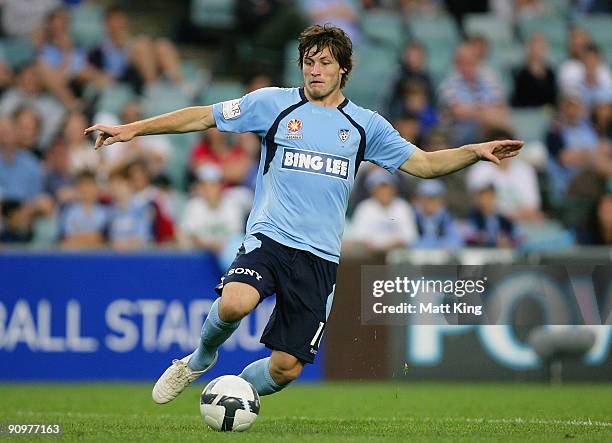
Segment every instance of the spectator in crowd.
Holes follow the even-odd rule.
[[[73,201],[76,197],[75,178],[70,172],[69,154],[67,146],[62,138],[57,138],[46,152],[44,166],[45,164],[44,192],[52,197],[57,204],[61,207]]]
[[[17,200],[5,200],[0,202],[1,211],[3,222],[0,226],[0,244],[22,244],[30,242],[32,238],[31,225],[31,215],[28,206]]]
[[[496,192],[496,206],[501,214],[515,222],[539,222],[545,217],[541,211],[541,202],[539,185],[535,168],[520,157],[503,160],[499,166],[488,162],[474,165],[467,170],[467,187],[471,190],[481,189],[485,184],[493,184]],[[501,130],[490,132],[487,136],[498,140],[512,138],[512,133]]]
[[[258,73],[253,75],[246,81],[245,88],[245,93],[249,93],[262,88],[269,87],[273,86],[272,80],[270,76],[264,73]]]
[[[70,34],[70,18],[66,9],[60,8],[50,13],[45,23],[45,37],[38,56],[38,67],[41,80],[47,89],[51,92],[69,109],[73,110],[82,106],[78,97],[79,89],[89,82],[93,82],[102,87],[108,85],[108,80],[103,76],[88,63],[86,52],[81,48],[75,46]]]
[[[297,0],[236,0],[236,13],[238,24],[236,28],[242,38],[241,46],[244,48],[250,45],[251,53],[248,57],[248,64],[252,68],[267,71],[270,75],[274,75],[276,80],[281,80],[274,74],[282,72],[282,66],[286,41],[295,40],[307,24],[306,20]]]
[[[595,104],[596,98],[602,95],[606,95],[612,92],[612,78],[607,79],[603,76],[598,76],[598,70],[602,63],[602,59],[600,50],[595,44],[590,44],[584,51],[582,59],[584,67],[584,76],[578,86],[580,92],[583,97],[585,104],[589,109]]]
[[[46,146],[50,144],[52,140],[59,131],[63,121],[65,112],[63,106],[51,96],[43,92],[38,72],[34,64],[28,64],[20,68],[16,76],[15,84],[5,91],[0,100],[0,115],[5,116],[14,114],[18,109],[23,107],[32,108],[36,112],[39,117],[40,123],[40,130],[39,141],[42,146]]]
[[[589,170],[595,167],[596,154],[599,143],[597,134],[591,122],[587,117],[585,107],[581,96],[577,93],[572,91],[564,94],[560,100],[558,117],[546,134],[546,143],[549,154],[548,172],[554,198],[558,200],[563,197],[571,181],[582,171]]]
[[[502,92],[495,80],[483,74],[480,70],[477,54],[472,44],[464,43],[457,48],[455,56],[455,71],[441,84],[441,102],[449,108],[450,117],[453,123],[452,130],[454,137],[453,144],[461,145],[476,142],[481,138],[481,131],[494,127],[507,126],[508,122],[508,112]]]
[[[88,125],[86,117],[81,111],[72,111],[67,115],[63,125],[62,135],[67,145],[69,154],[70,170],[71,174],[76,175],[84,171],[98,170],[102,163],[102,156],[94,150],[93,142],[83,134]]]
[[[243,184],[251,167],[252,161],[242,147],[238,145],[229,146],[227,143],[228,136],[220,131],[213,128],[202,134],[202,137],[198,143],[193,149],[191,155],[190,164],[191,172],[195,176],[198,170],[202,165],[209,164],[215,165],[221,169],[226,183],[230,185]]]
[[[394,126],[398,131],[402,137],[416,145],[420,145],[423,129],[420,121],[418,115],[411,112],[405,112],[394,120]]]
[[[14,120],[12,117],[4,117],[0,119],[0,198],[7,200],[15,200],[21,203],[31,203],[42,192],[43,180],[43,171],[39,161],[32,153],[23,149],[17,145]]]
[[[134,197],[137,204],[146,208],[153,223],[153,237],[156,242],[161,243],[170,242],[174,240],[175,234],[175,229],[171,209],[166,205],[167,201],[163,198],[159,189],[152,182],[151,174],[145,162],[136,160],[127,166],[127,174]]]
[[[612,14],[612,3],[608,0],[582,0],[580,1],[574,1],[570,4],[572,11],[571,10],[572,15],[591,14],[593,13],[598,14],[603,13]]]
[[[426,59],[427,55],[424,48],[420,43],[413,41],[404,48],[400,62],[400,68],[399,75],[394,87],[393,100],[391,106],[392,110],[398,107],[397,101],[404,96],[405,91],[413,84],[417,84],[424,88],[429,104],[433,104],[434,100],[434,88],[432,79],[426,68]]]
[[[12,83],[14,75],[13,76],[13,71],[6,56],[4,49],[0,47],[0,92],[1,92],[10,87]]]
[[[408,202],[397,195],[397,180],[395,176],[383,170],[378,169],[371,172],[366,179],[366,185],[371,197],[358,204],[353,215],[349,234],[346,244],[349,248],[355,245],[366,247],[369,251],[376,252],[386,251],[395,248],[406,247],[417,238],[417,234],[414,217],[414,211]]]
[[[246,173],[240,184],[254,192],[256,185],[257,174],[261,152],[261,144],[256,134],[248,132],[250,133],[246,133],[236,134],[237,145],[242,147],[243,150],[248,158],[248,166],[246,169]]]
[[[464,34],[464,27],[463,21],[466,14],[477,13],[484,13],[489,12],[489,0],[472,0],[468,1],[462,0],[444,0],[443,2],[446,7],[446,10],[452,15],[456,22],[458,28],[461,33]]]
[[[39,135],[40,121],[39,117],[32,108],[23,107],[16,110],[14,116],[16,137],[17,144],[22,148],[32,153],[39,159],[43,158],[44,151],[44,147],[39,144]]]
[[[90,63],[94,66],[108,79],[130,83],[137,92],[141,92],[144,85],[149,85],[155,83],[163,76],[170,81],[179,85],[183,79],[179,54],[173,43],[166,39],[157,39],[153,40],[145,36],[133,37],[130,31],[129,15],[119,6],[113,6],[107,9],[105,18],[106,36],[100,46],[91,51],[88,57]]]
[[[417,82],[413,82],[408,85],[406,89],[402,92],[402,96],[397,98],[401,101],[397,105],[397,109],[392,114],[396,121],[401,120],[413,116],[418,125],[418,130],[415,138],[406,138],[416,144],[420,144],[421,138],[425,136],[427,132],[437,124],[438,120],[438,116],[436,110],[429,101],[423,84]]]
[[[596,243],[607,245],[612,245],[612,186],[608,183],[608,189],[606,193],[600,197],[597,208],[597,222]]]
[[[37,42],[36,34],[42,33],[43,24],[47,16],[62,5],[62,0],[30,0],[26,1],[20,0],[2,0],[2,30],[6,36],[27,39],[33,38]]]
[[[449,212],[457,217],[463,218],[467,217],[470,207],[464,203],[470,198],[466,185],[466,176],[471,167],[439,178],[443,183],[446,189],[446,196],[447,208]],[[451,148],[448,132],[441,127],[436,127],[429,132],[423,141],[422,148],[429,152]],[[400,177],[410,177],[406,174],[401,174]]]
[[[411,246],[416,249],[448,249],[453,250],[463,246],[463,240],[456,223],[454,219],[447,209],[445,199],[446,189],[442,181],[436,179],[431,180],[424,180],[419,183],[417,190],[417,202],[415,206],[416,214],[416,224],[419,237]]]
[[[594,100],[594,105],[592,111],[592,119],[593,125],[599,137],[601,143],[612,143],[612,90],[599,92]]]
[[[546,105],[555,106],[557,93],[556,77],[554,72],[547,60],[548,43],[545,37],[541,34],[536,33],[531,36],[528,41],[526,47],[526,58],[524,63],[515,74],[514,79],[514,88],[512,96],[512,106],[517,107],[537,107]]]
[[[60,216],[60,224],[61,246],[65,248],[80,249],[98,248],[104,246],[104,236],[108,220],[108,213],[105,207],[99,203],[99,190],[95,174],[90,171],[83,171],[76,177],[76,190],[77,196],[76,201],[65,207]]]
[[[172,145],[167,135],[154,135],[150,136],[139,137],[125,143],[119,143],[101,152],[103,156],[106,170],[113,171],[119,170],[125,168],[130,164],[136,161],[144,162],[149,173],[152,177],[156,177],[166,172],[171,154],[172,150]],[[121,124],[128,124],[143,118],[142,113],[142,108],[138,102],[129,102],[122,109]],[[109,124],[118,124],[115,118],[110,113],[101,117]]]
[[[210,251],[216,254],[222,253],[225,245],[235,237],[243,234],[245,215],[244,209],[234,203],[232,197],[228,198],[228,191],[224,191],[222,170],[214,164],[206,164],[199,167],[196,174],[197,182],[195,186],[195,194],[187,203],[180,227],[179,243],[184,247],[193,247]]]
[[[434,15],[439,14],[442,6],[441,6],[440,2],[431,0],[399,0],[399,6],[404,16],[408,17],[414,15]]]
[[[127,175],[123,171],[113,172],[109,179],[109,188],[113,203],[110,211],[108,233],[110,245],[113,249],[124,251],[144,248],[153,241],[153,222],[151,208],[136,197]]]
[[[514,223],[509,219],[498,212],[497,208],[496,193],[496,186],[492,183],[484,183],[478,188],[473,189],[474,195],[474,207],[468,219],[468,225],[465,237],[467,244],[472,246],[505,248],[514,247],[518,244],[520,240],[518,230]]]
[[[584,61],[584,57],[589,47],[593,42],[587,31],[579,27],[575,27],[570,32],[568,50],[570,58],[565,61],[560,65],[558,77],[560,90],[563,91],[575,90],[584,82],[586,71]],[[601,84],[608,85],[612,84],[612,74],[609,67],[602,60],[595,69],[596,82]]]

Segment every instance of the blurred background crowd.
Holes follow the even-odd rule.
[[[350,99],[387,117],[406,139],[429,151],[492,139],[519,138],[527,141],[522,155],[498,166],[482,162],[459,173],[436,180],[417,180],[405,174],[392,175],[369,163],[361,168],[349,206],[345,248],[378,251],[407,247],[455,250],[467,246],[516,248],[523,251],[564,248],[574,245],[612,244],[612,2],[604,0],[232,0],[150,1],[1,0],[0,77],[0,245],[74,249],[109,248],[120,250],[166,247],[205,249],[230,258],[242,234],[251,203],[259,157],[259,139],[253,134],[228,135],[212,129],[206,133],[144,137],[95,152],[92,139],[82,133],[92,123],[125,123],[194,104],[209,104],[237,97],[264,86],[300,86],[302,76],[296,66],[297,34],[310,23],[334,23],[346,30],[354,41],[355,67],[344,94]]]

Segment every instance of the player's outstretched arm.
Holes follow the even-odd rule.
[[[170,134],[203,131],[216,126],[213,114],[212,106],[198,106],[180,109],[176,111],[123,125],[118,125],[112,126],[96,124],[84,130],[86,135],[99,131],[95,144],[96,149],[118,142],[125,142],[130,140],[137,136],[160,134]]]
[[[433,178],[449,174],[464,168],[473,164],[480,160],[490,161],[499,165],[501,160],[518,155],[519,151],[524,145],[524,141],[512,140],[503,140],[501,141],[494,141],[478,144],[465,145],[459,148],[449,149],[432,152],[426,152],[417,148],[407,161],[400,166],[401,170],[415,176],[423,178]]]

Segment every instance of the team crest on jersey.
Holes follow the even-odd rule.
[[[340,139],[342,142],[346,142],[348,139],[350,135],[350,130],[348,129],[339,129],[339,130],[338,134]]]
[[[286,137],[288,139],[302,139],[303,137],[301,132],[302,128],[302,122],[299,118],[294,118],[289,120],[287,124],[287,129],[288,131]]]

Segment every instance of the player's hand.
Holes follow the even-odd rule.
[[[471,145],[471,149],[477,156],[479,160],[483,160],[490,161],[498,165],[500,164],[501,160],[518,155],[519,151],[524,145],[524,141],[514,140],[502,140],[500,141],[493,141],[479,144]]]
[[[108,146],[118,142],[128,142],[136,136],[135,132],[128,127],[128,125],[122,125],[110,126],[97,124],[88,128],[84,132],[86,136],[97,131],[100,131],[96,139],[94,147],[97,150],[104,146]]]

